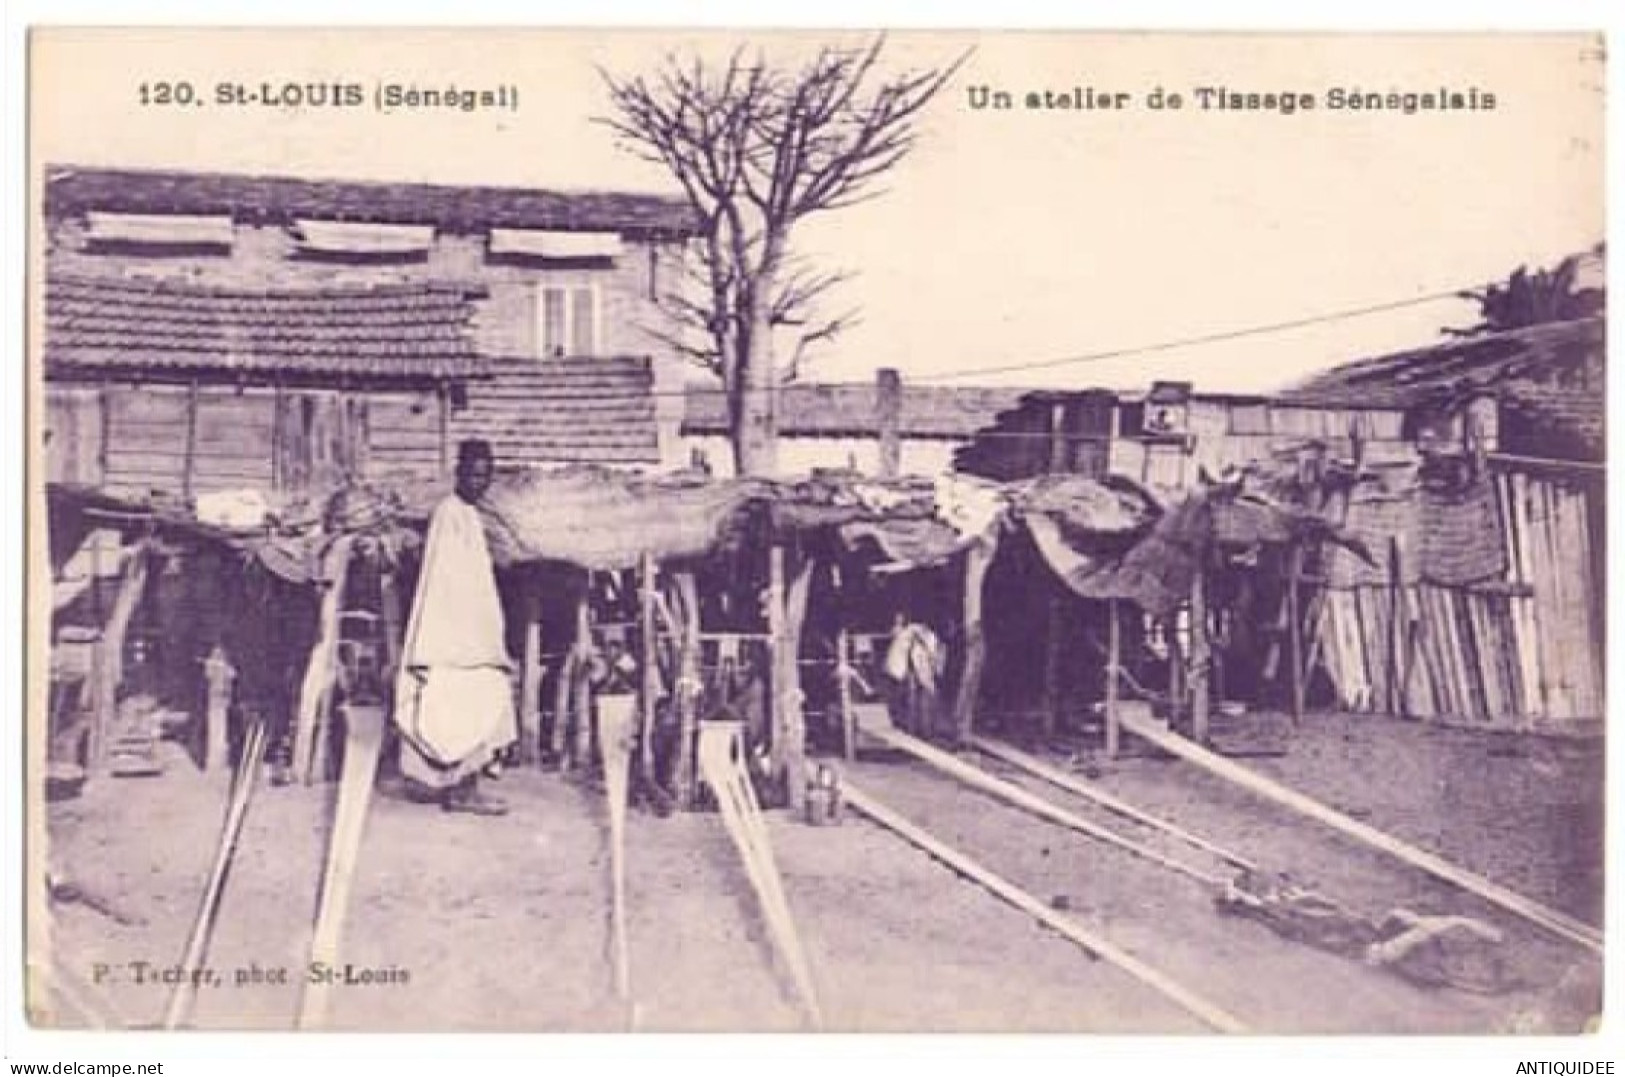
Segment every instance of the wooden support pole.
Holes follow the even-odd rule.
[[[1326,806],[1317,801],[1139,718],[1125,715],[1124,724],[1130,732],[1175,755],[1266,799],[1324,824],[1345,835],[1470,892],[1498,906],[1600,955],[1602,951],[1602,934],[1598,929],[1544,906],[1451,863],[1434,854],[1408,844]]]
[[[805,723],[799,661],[800,645],[808,605],[814,561],[804,557],[785,589],[784,585],[783,547],[775,547],[774,552],[780,556],[778,572],[782,609],[774,646],[775,665],[774,686],[774,731],[775,773],[782,773],[787,785],[788,801],[791,808],[799,812],[805,804],[807,770],[805,758]]]
[[[1047,618],[1042,729],[1045,738],[1053,736],[1060,726],[1063,707],[1061,685],[1063,661],[1062,633],[1065,617],[1065,599],[1054,592],[1056,586],[1051,584],[1052,593],[1047,602]],[[1050,406],[1047,473],[1059,473],[1066,470],[1067,443],[1065,438],[1066,404],[1058,402]]]
[[[588,664],[592,649],[590,596],[591,584],[589,575],[587,585],[577,602],[575,622],[575,640],[573,656],[573,675],[570,686],[571,700],[570,744],[569,761],[573,767],[590,767],[592,726],[592,698]]]
[[[701,664],[701,624],[697,581],[693,572],[684,571],[673,574],[673,591],[680,628],[677,683],[674,691],[678,721],[678,739],[674,783],[678,806],[686,810],[693,808],[696,800],[697,784],[694,748],[697,734],[698,704],[703,688]]]
[[[852,663],[852,650],[849,630],[843,626],[837,634],[837,684],[842,730],[843,757],[849,762],[856,760],[856,725],[852,687],[852,679],[855,673]]]
[[[1387,632],[1386,693],[1388,714],[1408,716],[1408,707],[1404,695],[1404,679],[1399,672],[1407,659],[1403,652],[1401,627],[1402,568],[1400,546],[1397,537],[1391,536],[1388,545],[1388,580],[1387,597],[1388,603]]]
[[[640,670],[637,750],[638,770],[644,790],[652,792],[656,785],[653,749],[656,710],[659,700],[658,640],[655,609],[657,568],[652,553],[645,552],[640,556],[638,573],[639,607]]]
[[[1299,582],[1304,556],[1302,544],[1294,544],[1288,560],[1287,603],[1289,646],[1289,663],[1291,720],[1294,727],[1302,726],[1305,708],[1305,679]]]
[[[236,673],[221,647],[216,645],[203,663],[206,688],[206,704],[204,770],[211,772],[222,772],[230,768],[229,713]]]
[[[327,590],[322,600],[318,636],[313,646],[302,685],[294,733],[294,777],[301,784],[309,784],[320,771],[318,759],[337,674],[337,654],[343,598],[350,568],[353,537],[341,536],[333,544],[328,553],[324,567],[329,579]]]
[[[1105,747],[1108,758],[1116,759],[1120,751],[1119,695],[1119,683],[1121,667],[1121,632],[1118,599],[1107,600],[1108,641],[1104,699],[1105,715]]]
[[[520,727],[519,752],[521,763],[535,763],[541,748],[542,686],[543,679],[542,644],[542,608],[539,578],[533,570],[525,570],[522,577],[524,638],[520,680],[519,723]]]
[[[1205,565],[1201,561],[1192,581],[1190,605],[1191,619],[1191,661],[1189,683],[1191,698],[1191,714],[1194,739],[1201,743],[1207,742],[1209,728],[1210,698],[1209,677],[1211,657],[1211,642],[1208,629]]]
[[[986,641],[983,617],[985,582],[996,548],[996,531],[970,544],[966,554],[963,602],[964,660],[954,702],[953,719],[953,740],[963,743],[971,736],[981,695],[981,687],[986,661]]]
[[[144,542],[137,545],[129,554],[114,603],[95,648],[93,666],[95,676],[94,705],[87,752],[89,771],[99,773],[106,763],[111,730],[117,719],[118,695],[123,679],[123,655],[127,634],[146,588],[152,554]]]
[[[876,372],[875,421],[879,444],[879,475],[883,478],[896,478],[901,472],[901,420],[902,386],[900,374],[895,368],[879,368]]]
[[[1216,1030],[1231,1033],[1244,1033],[1249,1030],[1238,1019],[1189,991],[1074,920],[1055,911],[1051,907],[959,851],[934,838],[924,830],[847,781],[843,789],[845,801],[877,823],[895,833],[1001,899],[1024,912],[1090,954],[1106,960],[1169,999]]]
[[[194,378],[188,385],[186,401],[186,419],[182,469],[182,484],[181,494],[184,500],[190,500],[194,492],[195,480],[199,401],[199,383]]]

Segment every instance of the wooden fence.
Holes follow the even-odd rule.
[[[1309,610],[1312,656],[1330,677],[1339,705],[1353,711],[1390,713],[1509,729],[1561,726],[1604,717],[1603,611],[1597,486],[1568,476],[1502,468],[1494,475],[1501,535],[1509,564],[1504,578],[1467,586],[1446,586],[1426,581],[1375,583],[1323,590]]]

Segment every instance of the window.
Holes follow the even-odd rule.
[[[599,353],[599,318],[598,287],[592,283],[571,285],[540,285],[537,309],[537,323],[538,355],[544,359],[571,356],[589,356]]]

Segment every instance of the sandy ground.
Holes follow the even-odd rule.
[[[501,819],[446,814],[432,807],[379,795],[369,817],[341,959],[375,982],[334,988],[331,1027],[380,1030],[765,1031],[807,1028],[789,977],[775,953],[738,856],[716,814],[631,815],[628,852],[633,1005],[617,1000],[611,977],[607,831],[602,795],[555,773],[510,772],[497,788],[515,810]],[[1021,813],[908,762],[872,758],[851,769],[862,788],[1261,1032],[1574,1032],[1597,1007],[1598,962],[1494,908],[1175,761],[1141,756],[1104,764],[1095,782],[1293,878],[1367,917],[1396,908],[1474,916],[1505,931],[1504,954],[1521,986],[1496,996],[1417,986],[1385,971],[1284,939],[1255,922],[1219,915],[1205,886]],[[859,1031],[1039,1031],[1203,1033],[1201,1021],[1113,966],[1086,953],[871,823],[849,814],[839,826],[815,827],[776,811],[768,826],[830,1028]],[[1380,719],[1314,715],[1286,755],[1247,763],[1371,823],[1595,924],[1601,913],[1602,745],[1498,738]],[[55,870],[139,922],[122,925],[79,902],[57,903],[50,930],[55,967],[115,1023],[147,1027],[160,1022],[172,987],[137,974],[173,965],[182,954],[223,815],[226,784],[177,764],[164,777],[105,781],[50,809]],[[333,787],[260,788],[252,805],[207,964],[218,980],[200,989],[191,1023],[199,1028],[289,1028],[298,1009]],[[1117,828],[1217,872],[1218,861],[1118,821]],[[60,992],[47,993],[55,1025],[92,1023]],[[1026,780],[1028,787],[1081,814],[1112,822],[1081,799]]]

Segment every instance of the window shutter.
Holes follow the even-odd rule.
[[[570,354],[581,356],[591,356],[597,352],[595,294],[591,287],[579,287],[572,290],[571,331],[571,345]]]
[[[542,291],[542,304],[539,353],[542,358],[551,358],[564,353],[566,342],[565,324],[566,320],[565,291],[556,287],[544,287]]]

